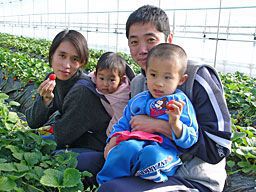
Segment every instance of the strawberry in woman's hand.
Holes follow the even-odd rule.
[[[176,100],[172,100],[170,101],[166,104],[166,108],[171,111],[175,110],[174,109],[172,106],[172,105],[175,101]]]
[[[54,74],[50,74],[49,79],[51,80],[55,80],[56,79],[56,75]]]

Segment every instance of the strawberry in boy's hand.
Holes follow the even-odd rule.
[[[55,80],[56,79],[56,75],[53,73],[54,74],[50,74],[49,79],[51,80]]]
[[[172,105],[175,101],[176,100],[172,100],[170,101],[166,104],[166,108],[171,111],[175,110],[174,109],[172,106]]]

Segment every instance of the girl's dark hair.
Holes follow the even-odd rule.
[[[80,61],[79,61],[82,65],[83,66],[87,64],[89,56],[89,52],[86,39],[85,38],[80,32],[73,30],[64,30],[57,34],[53,40],[49,50],[49,62],[51,66],[52,58],[52,57],[56,50],[63,41],[68,41],[73,44],[77,51],[80,59]]]
[[[174,59],[180,63],[180,73],[181,75],[185,74],[185,73],[187,69],[187,55],[184,49],[181,47],[175,44],[163,43],[157,45],[151,49],[148,55],[146,67],[147,69],[149,65],[150,58],[155,57],[155,58],[166,59],[170,60]]]
[[[143,24],[148,23],[152,23],[156,28],[159,32],[163,32],[165,35],[166,41],[167,39],[167,38],[170,33],[170,29],[169,20],[167,15],[161,8],[150,5],[144,5],[136,10],[130,14],[126,23],[126,37],[129,38],[129,30],[131,26],[132,25],[136,23],[141,23]]]
[[[124,76],[126,72],[126,68],[127,62],[121,56],[116,53],[112,52],[106,52],[102,54],[97,63],[96,68],[96,75],[98,71],[106,69],[115,70],[117,69],[120,77]]]

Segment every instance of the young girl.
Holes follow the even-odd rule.
[[[126,69],[127,63],[122,57],[115,53],[111,52],[105,52],[99,59],[96,67],[96,71],[89,74],[92,80],[96,85],[96,89],[98,93],[104,95],[109,102],[109,104],[102,99],[101,98],[102,103],[105,107],[105,108],[112,117],[107,130],[107,136],[111,131],[113,126],[118,120],[122,116],[123,110],[127,103],[130,97],[130,84],[128,79],[126,76]]]

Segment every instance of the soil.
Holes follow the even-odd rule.
[[[243,175],[239,173],[238,173],[236,174],[235,174],[228,176],[226,183],[226,185],[223,192],[256,192],[256,176],[249,176]]]

